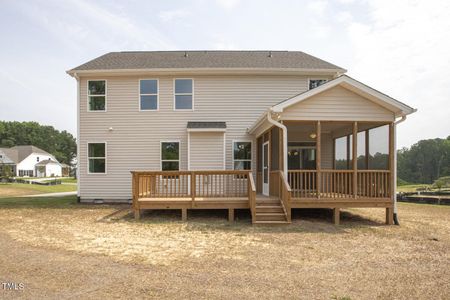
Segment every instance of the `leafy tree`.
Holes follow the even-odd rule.
[[[42,149],[54,155],[57,160],[63,163],[70,165],[73,159],[76,155],[76,145],[75,138],[67,131],[59,131],[54,128],[55,127],[42,125],[36,122],[19,122],[15,121],[11,122],[4,121],[0,121],[0,147],[4,147],[8,148],[18,145],[33,145]]]
[[[440,177],[450,175],[450,136],[445,139],[438,138],[434,139],[422,140],[408,148],[404,148],[398,151],[398,176],[406,181],[414,183],[433,183],[433,181]]]

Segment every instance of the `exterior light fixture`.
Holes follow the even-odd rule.
[[[318,136],[317,135],[316,133],[312,133],[308,136],[312,139],[314,139]]]

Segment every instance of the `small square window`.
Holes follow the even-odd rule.
[[[325,79],[310,79],[309,82],[309,88],[310,90],[315,88],[327,82],[327,80]]]

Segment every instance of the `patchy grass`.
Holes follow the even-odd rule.
[[[47,193],[76,191],[78,186],[74,185],[56,185],[50,186],[30,184],[10,183],[0,183],[0,198],[6,197],[10,197],[27,195],[31,195]]]
[[[400,192],[416,192],[418,188],[419,189],[422,189],[431,188],[431,185],[427,184],[412,184],[414,185],[409,185],[397,186],[397,191]]]
[[[0,199],[0,206],[0,264],[7,279],[25,283],[24,298],[63,298],[67,297],[88,298],[228,298],[232,295],[238,298],[371,299],[450,299],[450,207],[403,203],[399,203],[399,215],[401,226],[384,226],[384,209],[347,209],[342,214],[342,226],[334,226],[331,222],[331,212],[327,210],[295,210],[293,224],[288,226],[266,227],[251,226],[249,213],[245,210],[237,213],[238,220],[231,224],[226,222],[226,211],[189,211],[189,222],[180,222],[180,211],[156,211],[144,213],[142,221],[134,221],[127,205],[77,205],[75,197],[58,198]]]

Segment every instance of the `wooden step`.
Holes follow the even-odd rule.
[[[256,221],[252,224],[257,225],[285,225],[290,223],[286,221],[285,221]]]
[[[285,212],[280,213],[276,213],[268,212],[261,213],[257,212],[256,215],[256,221],[286,221],[286,217],[284,213]]]
[[[256,206],[256,213],[284,213],[282,206],[272,205],[268,205],[264,206]]]
[[[256,205],[278,205],[280,204],[280,200],[279,199],[275,199],[259,200],[257,198],[256,203]]]

